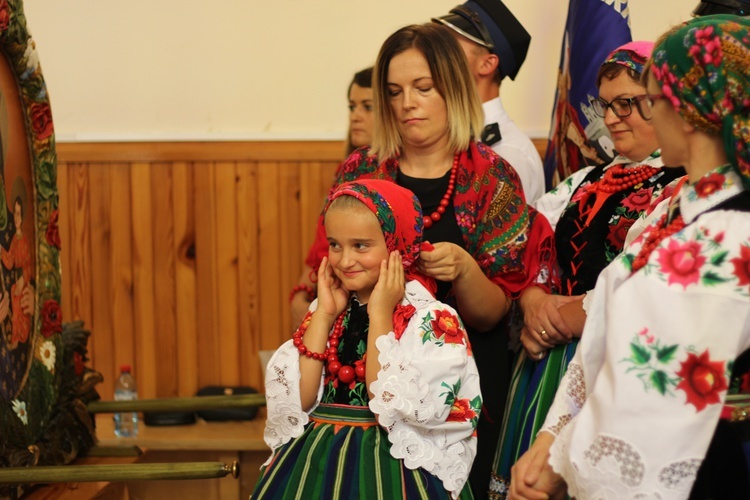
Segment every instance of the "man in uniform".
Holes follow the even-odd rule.
[[[449,14],[431,19],[435,22],[445,25],[454,32],[465,53],[483,103],[485,126],[481,139],[514,167],[521,179],[527,203],[531,203],[544,193],[545,181],[542,161],[530,138],[522,132],[505,111],[500,98],[500,85],[505,77],[515,78],[526,56],[531,36],[500,0],[471,0],[452,9]]]

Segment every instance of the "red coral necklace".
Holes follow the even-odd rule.
[[[641,165],[631,168],[627,168],[622,165],[616,165],[609,168],[601,179],[597,184],[597,190],[612,193],[622,191],[647,180],[659,170],[648,165]]]
[[[594,204],[588,214],[586,221],[586,227],[588,225],[610,195],[628,189],[646,181],[656,173],[659,169],[646,165],[640,165],[635,167],[629,168],[622,165],[614,165],[605,172],[601,179],[591,184],[585,188],[585,198],[581,199],[580,206],[583,207],[588,196],[595,196]]]
[[[447,190],[440,202],[436,210],[432,214],[423,216],[423,222],[424,228],[430,228],[435,223],[439,221],[446,210],[450,202],[450,200],[455,188],[455,181],[459,159],[459,155],[455,154],[450,176]]]
[[[293,343],[297,348],[299,353],[309,358],[324,362],[327,372],[332,376],[339,379],[344,384],[349,384],[355,380],[365,381],[365,363],[358,364],[356,368],[349,365],[342,365],[339,359],[338,352],[338,348],[344,328],[343,323],[349,311],[347,310],[340,314],[334,323],[333,331],[329,337],[328,344],[329,346],[324,353],[316,353],[307,349],[303,342],[303,337],[310,322],[305,320],[293,336]]]

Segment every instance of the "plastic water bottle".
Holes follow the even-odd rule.
[[[114,399],[117,401],[132,401],[137,399],[137,390],[135,380],[131,373],[131,367],[128,365],[122,365],[120,369],[121,373],[115,384],[115,390]],[[124,413],[115,413],[113,418],[114,420],[114,431],[116,436],[121,437],[135,437],[138,433],[138,413],[134,412],[126,412]]]

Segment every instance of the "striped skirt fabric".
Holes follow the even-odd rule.
[[[522,349],[516,359],[506,408],[490,481],[488,497],[492,500],[506,499],[509,484],[511,467],[530,446],[544,423],[548,411],[554,400],[556,392],[578,345],[579,339],[574,339],[570,344],[560,345],[550,350],[543,360],[539,361],[529,358]]]
[[[302,435],[276,450],[270,464],[262,469],[260,478],[251,497],[253,500],[266,499],[384,499],[449,499],[450,495],[438,478],[421,469],[411,470],[405,467],[402,460],[391,457],[387,432],[377,424],[375,417],[368,407],[337,405],[320,405],[310,414],[310,421]],[[466,499],[473,498],[468,482],[459,498]]]

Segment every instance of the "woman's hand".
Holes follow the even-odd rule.
[[[524,326],[521,331],[520,340],[526,353],[531,359],[540,360],[545,357],[547,350],[551,348],[550,346],[540,344],[538,340],[537,341],[538,336],[532,334],[528,328]]]
[[[560,311],[561,306],[578,301],[582,301],[582,296],[566,296],[549,294],[537,286],[532,286],[524,291],[520,299],[520,304],[524,314],[524,321],[526,329],[528,329],[527,336],[531,337],[536,343],[548,349],[556,345],[569,343],[575,334],[580,336],[580,332],[575,332],[568,324]]]
[[[455,244],[446,242],[433,243],[433,250],[429,251],[421,251],[418,263],[418,269],[424,274],[437,280],[448,282],[452,282],[461,277],[467,273],[469,264],[474,261],[473,257],[462,248]]]
[[[550,448],[554,442],[555,436],[548,432],[540,432],[530,448],[514,465],[511,470],[511,482],[509,492],[509,500],[520,500],[525,499],[534,500],[565,498],[566,485],[562,477],[554,472],[548,462]]]
[[[384,260],[381,263],[379,278],[370,296],[368,303],[368,313],[371,318],[376,315],[391,318],[394,310],[399,302],[403,299],[405,291],[405,275],[403,267],[402,258],[398,251],[394,251],[390,253],[388,261]]]
[[[472,255],[461,247],[452,243],[441,242],[434,245],[432,250],[422,250],[418,262],[418,268],[420,272],[437,280],[450,282],[458,311],[465,325],[481,332],[491,331],[510,309],[512,301],[502,288],[488,277]]]
[[[318,306],[317,310],[326,315],[335,318],[346,309],[349,299],[349,291],[344,288],[339,280],[335,275],[327,257],[323,257],[318,272]]]

